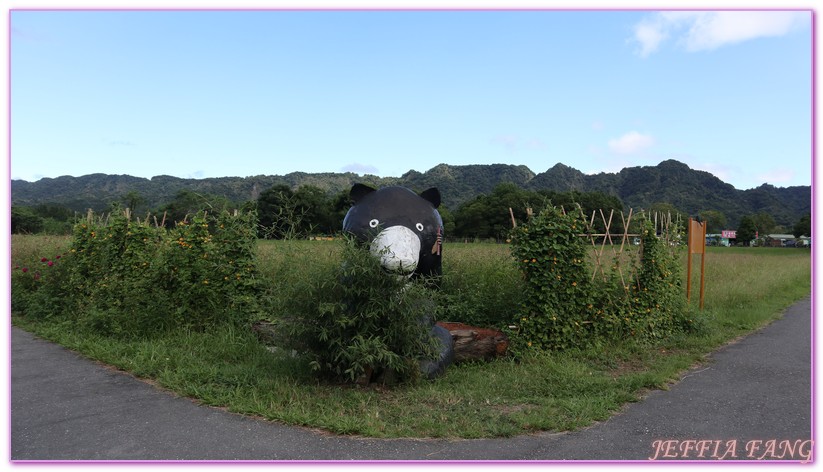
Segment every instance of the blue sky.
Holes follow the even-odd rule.
[[[398,177],[410,169],[424,171],[438,164],[524,164],[537,174],[560,162],[587,173],[615,172],[626,166],[651,165],[674,158],[696,169],[707,170],[741,190],[767,183],[780,186],[812,184],[812,12],[492,11],[11,11],[11,178],[25,180],[100,172],[148,177],[164,174],[192,178],[348,171]]]

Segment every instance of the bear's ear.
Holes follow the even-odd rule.
[[[426,190],[421,193],[420,196],[431,203],[434,208],[438,208],[441,203],[441,196],[439,190],[435,187]]]
[[[370,193],[371,193],[377,190],[373,188],[356,182],[353,186],[350,192],[350,197],[355,204],[357,203],[364,197]]]

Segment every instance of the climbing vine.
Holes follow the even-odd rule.
[[[623,337],[658,338],[694,327],[694,321],[685,302],[680,268],[676,252],[671,250],[666,241],[656,235],[653,224],[646,218],[641,217],[641,255],[627,271],[628,277],[619,277],[612,273],[609,277],[593,279],[588,247],[581,235],[586,224],[579,213],[567,213],[558,208],[549,206],[515,229],[512,236],[512,253],[520,267],[526,286],[526,293],[516,322],[520,342],[527,347],[546,349],[563,349],[588,346]]]

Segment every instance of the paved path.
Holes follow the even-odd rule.
[[[249,418],[200,405],[161,391],[148,384],[85,359],[72,352],[13,327],[11,339],[11,460],[113,460],[136,461],[171,460],[202,461],[233,460],[257,461],[318,460],[646,460],[657,455],[659,459],[694,458],[757,459],[761,457],[802,460],[809,457],[812,419],[811,384],[811,299],[806,299],[791,307],[781,319],[754,334],[713,354],[710,362],[690,372],[668,391],[655,391],[607,421],[574,433],[529,435],[505,439],[469,440],[383,440],[346,437]]]

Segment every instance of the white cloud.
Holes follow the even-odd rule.
[[[632,131],[616,139],[613,139],[608,142],[608,146],[611,151],[617,154],[626,155],[638,153],[654,145],[654,140],[652,136],[642,134],[636,131]]]
[[[756,11],[758,12],[716,12],[710,15],[703,15],[694,23],[685,39],[687,50],[694,51],[714,49],[728,44],[732,44],[763,37],[773,37],[782,36],[792,31],[805,23],[805,19],[809,18],[808,13],[794,12]]]
[[[740,169],[735,166],[731,166],[724,164],[713,162],[702,162],[690,165],[693,169],[705,171],[710,173],[717,177],[721,180],[728,183],[736,177],[738,177],[741,173]],[[685,160],[683,161],[687,163],[689,163]]]
[[[491,139],[492,143],[496,144],[501,145],[509,151],[513,151],[518,145],[519,139],[517,136],[511,135],[499,135],[501,136],[496,136]]]
[[[794,180],[796,173],[794,170],[786,168],[774,168],[765,173],[758,175],[758,179],[762,182],[767,182],[771,184],[786,184],[790,183]]]
[[[668,36],[666,29],[661,22],[652,20],[643,20],[635,26],[634,33],[634,38],[640,45],[640,49],[638,53],[641,57],[646,57],[657,50],[659,46]]]
[[[663,42],[671,37],[676,38],[677,44],[690,52],[709,50],[758,38],[783,36],[806,25],[811,25],[811,12],[783,11],[749,11],[675,12],[655,13],[642,19],[634,28],[633,40],[639,44],[638,55],[645,57],[658,50]]]
[[[777,186],[792,185],[801,185],[794,183],[797,176],[797,171],[789,168],[772,168],[765,172],[746,167],[726,163],[708,162],[690,163],[689,160],[677,158],[689,165],[694,169],[709,172],[723,181],[731,184],[739,189],[749,189],[767,183]]]

